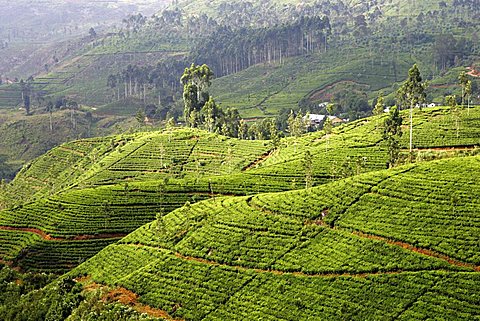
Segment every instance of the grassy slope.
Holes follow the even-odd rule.
[[[358,87],[360,91],[366,94],[369,100],[376,98],[381,92],[389,98],[394,98],[393,93],[408,74],[408,70],[415,63],[421,64],[423,77],[430,76],[432,72],[429,67],[429,62],[424,60],[421,56],[413,56],[406,54],[385,58],[385,53],[376,53],[370,54],[368,50],[360,48],[350,48],[341,51],[333,50],[324,54],[318,54],[307,57],[299,57],[287,59],[282,65],[276,64],[256,65],[238,73],[223,77],[214,80],[211,91],[221,105],[234,107],[240,110],[242,117],[248,118],[265,117],[276,115],[282,108],[289,109],[296,108],[303,97],[317,103],[331,100],[333,93],[349,90],[341,85],[350,84]],[[445,95],[454,94],[461,95],[461,90],[458,84],[458,75],[466,68],[455,68],[443,76],[437,76],[431,83],[427,91],[429,100],[442,105]],[[396,68],[392,68],[394,59]]]
[[[125,287],[139,294],[142,302],[165,311],[175,318],[190,320],[218,320],[252,318],[268,320],[291,319],[307,320],[313,318],[334,320],[379,318],[386,319],[437,318],[447,315],[460,320],[478,319],[479,273],[472,270],[479,268],[478,246],[480,181],[467,175],[478,168],[480,160],[477,156],[406,166],[393,170],[370,173],[307,190],[238,198],[225,198],[201,202],[189,208],[181,208],[139,229],[116,244],[108,247],[73,271],[70,275],[88,275],[96,282]],[[453,192],[459,197],[453,206],[448,199]],[[410,187],[408,191],[398,193],[399,186]],[[322,211],[328,215],[322,220]]]
[[[94,237],[102,239],[119,237],[154,219],[157,213],[164,215],[188,202],[193,203],[213,196],[230,195],[251,195],[262,192],[276,192],[305,187],[303,161],[305,150],[309,150],[313,156],[313,182],[318,185],[358,173],[379,170],[385,167],[386,155],[385,147],[381,143],[380,131],[375,128],[382,120],[371,118],[340,127],[327,140],[320,131],[298,138],[287,138],[282,141],[280,149],[270,153],[272,147],[269,142],[257,141],[241,141],[203,132],[183,129],[172,131],[133,134],[73,142],[54,149],[25,168],[7,188],[4,195],[11,196],[7,204],[17,203],[16,207],[0,212],[0,225],[26,229],[37,229],[50,236],[78,240]],[[415,112],[415,144],[419,147],[473,147],[480,144],[479,123],[480,108],[476,107],[468,114],[465,110],[458,138],[448,108],[438,108]],[[14,257],[28,243],[41,253],[37,240],[22,238],[21,245],[4,255],[4,259]],[[439,157],[472,153],[476,151],[427,151],[419,150],[417,154]],[[70,253],[65,250],[65,260],[79,249],[79,245],[72,242]],[[27,267],[36,269],[33,258]],[[407,147],[407,137],[403,137],[402,146]],[[98,241],[98,251],[106,244]],[[45,248],[51,247],[53,243],[46,243]],[[17,231],[22,235],[28,231]],[[70,265],[78,263],[76,258]],[[63,264],[62,269],[69,268]],[[363,165],[358,165],[359,159]]]
[[[409,67],[415,62],[422,64],[424,74],[431,75],[431,58],[425,56],[421,48],[417,48],[417,53],[413,57],[408,54],[399,54],[396,59],[397,69],[397,77],[393,75],[392,61],[383,61],[389,51],[377,53],[364,48],[354,48],[343,45],[326,54],[288,59],[282,66],[274,65],[267,66],[258,65],[240,73],[219,79],[214,84],[213,92],[223,104],[240,108],[243,117],[263,117],[276,114],[281,108],[295,108],[300,100],[314,92],[335,84],[339,81],[351,81],[359,83],[372,99],[380,89],[388,93],[392,84],[403,79]],[[149,31],[145,31],[125,40],[120,40],[115,37],[103,39],[95,48],[92,43],[87,43],[76,49],[75,53],[59,64],[51,72],[38,76],[39,88],[56,96],[65,95],[73,97],[86,104],[100,106],[111,104],[112,93],[106,85],[107,76],[120,70],[130,63],[145,64],[153,64],[171,55],[182,55],[188,52],[188,45],[181,42],[177,44],[170,43],[166,44],[158,35]],[[413,15],[438,7],[439,1],[424,1],[417,4],[413,11],[412,5],[397,0],[392,2],[383,1],[378,4],[387,17]],[[206,12],[214,16],[218,14],[217,10],[220,3],[225,1],[182,1],[177,5],[188,13]],[[18,97],[13,97],[7,86],[0,89],[0,105],[9,107],[18,104]],[[119,108],[105,108],[106,112],[119,115],[135,114],[135,108],[128,108],[126,102],[118,102]],[[287,4],[299,5],[299,1],[295,0],[275,1],[280,6]],[[432,90],[432,98],[438,101],[445,91]],[[354,1],[350,3],[354,11],[364,7]],[[400,3],[400,11],[395,10]]]
[[[284,65],[257,65],[239,73],[217,79],[213,82],[212,92],[222,105],[238,107],[244,117],[255,117],[277,114],[281,108],[295,108],[301,99],[336,83],[343,81],[352,81],[365,86],[369,92],[375,92],[381,89],[389,90],[389,86],[402,78],[396,78],[390,63],[381,64],[377,62],[372,66],[368,51],[359,49],[355,55],[331,51],[325,54],[287,59]],[[397,61],[398,75],[404,75],[413,64],[412,60],[405,58],[405,60]]]
[[[110,116],[104,116],[89,118],[85,112],[77,112],[75,118],[75,129],[71,121],[70,111],[63,110],[52,113],[52,121],[53,131],[50,130],[50,118],[48,114],[34,114],[26,117],[21,111],[4,112],[0,116],[0,135],[2,139],[0,142],[0,156],[6,157],[5,165],[0,170],[0,178],[13,178],[16,172],[25,164],[42,155],[54,147],[59,145],[65,142],[87,137],[111,134],[126,129],[129,125],[125,118]]]

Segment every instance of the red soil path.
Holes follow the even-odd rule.
[[[108,234],[108,233],[92,235],[79,235],[72,238],[65,238],[53,237],[40,229],[32,228],[13,227],[7,226],[0,226],[0,230],[9,231],[30,232],[39,235],[42,239],[50,241],[76,241],[85,240],[100,239],[121,238],[126,236],[128,234],[122,233],[112,233]]]

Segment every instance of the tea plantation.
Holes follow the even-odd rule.
[[[266,320],[366,320],[380,319],[384,320],[439,319],[446,316],[456,320],[474,320],[479,318],[480,292],[480,266],[478,236],[480,232],[480,178],[472,174],[480,167],[480,158],[476,156],[443,160],[404,166],[396,169],[368,173],[305,190],[262,194],[244,197],[226,197],[207,200],[178,209],[140,228],[115,244],[111,245],[69,273],[70,277],[89,276],[89,281],[125,288],[138,294],[142,303],[164,311],[172,318],[190,320],[243,320],[252,318]],[[410,189],[398,194],[398,186]]]
[[[465,249],[452,249],[450,245],[476,242],[474,236],[465,233],[464,222],[458,222],[447,229],[442,221],[436,229],[426,230],[420,221],[412,220],[409,225],[397,224],[398,217],[409,215],[415,218],[414,210],[422,204],[398,203],[396,214],[383,217],[382,208],[394,208],[391,197],[407,201],[429,197],[441,200],[449,205],[434,215],[448,216],[462,213],[462,197],[475,191],[474,183],[462,185],[466,190],[456,189],[456,193],[436,194],[432,192],[422,195],[421,185],[430,182],[436,188],[441,188],[450,174],[459,171],[454,168],[431,175],[430,169],[405,178],[395,186],[385,186],[366,177],[366,182],[338,181],[346,177],[384,169],[387,155],[381,136],[381,125],[384,115],[355,122],[335,128],[333,134],[326,136],[321,132],[282,139],[278,148],[268,141],[251,141],[232,139],[198,130],[180,129],[90,139],[71,142],[54,149],[25,167],[10,184],[4,186],[1,193],[4,210],[0,212],[0,230],[5,241],[0,258],[26,270],[63,272],[79,264],[106,246],[138,228],[184,205],[211,198],[218,200],[223,196],[251,196],[261,193],[278,192],[305,188],[305,150],[312,154],[312,185],[316,186],[337,181],[344,195],[338,196],[334,190],[323,193],[333,203],[318,210],[328,210],[327,223],[348,228],[362,227],[363,231],[383,236],[387,223],[389,236],[395,235],[396,239],[417,245],[434,247],[439,251],[470,263],[478,263]],[[457,133],[449,108],[438,107],[415,112],[414,127],[415,157],[417,161],[448,157],[475,155],[480,144],[480,107],[462,110],[461,125]],[[250,252],[244,263],[242,258],[236,263],[246,267],[267,266],[273,262],[263,251],[274,254],[298,241],[294,223],[283,219],[278,223],[293,229],[289,235],[265,235],[265,239],[245,240],[244,254],[225,247],[222,251],[231,256],[229,260],[237,260]],[[194,238],[185,243],[188,255],[200,250],[209,252],[202,237],[221,238],[228,224],[203,230],[200,244]],[[266,196],[241,199],[256,208],[263,208]],[[294,216],[312,219],[309,215],[303,216],[298,214],[304,207],[308,209],[316,204],[303,201],[292,207],[297,212]],[[359,194],[371,189],[377,192],[361,197],[372,202],[372,206],[355,201]],[[248,218],[254,214],[239,205],[231,208]],[[60,256],[59,264],[44,264],[50,250],[57,254],[51,256],[53,263]],[[243,237],[244,230],[238,230],[232,240]],[[406,154],[407,138],[405,134],[401,142]],[[442,233],[456,233],[454,237],[444,238]],[[411,229],[421,229],[422,235],[416,235]],[[350,240],[349,247],[355,247],[356,241]],[[346,214],[343,218],[337,220],[338,213]],[[228,258],[220,256],[216,258],[222,262]],[[464,176],[473,178],[467,171]],[[468,204],[476,204],[474,199]]]

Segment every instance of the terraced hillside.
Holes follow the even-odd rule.
[[[476,15],[471,8],[475,8],[471,1],[443,1],[435,0],[407,3],[399,0],[368,3],[357,1],[327,1],[320,6],[318,1],[279,0],[271,1],[202,1],[174,1],[163,18],[162,12],[141,26],[127,31],[128,36],[122,31],[110,30],[97,38],[86,37],[58,63],[54,63],[49,70],[36,73],[36,89],[52,97],[69,96],[82,103],[99,107],[99,112],[120,115],[134,115],[136,111],[128,99],[115,99],[115,95],[107,85],[107,78],[111,74],[121,73],[128,65],[153,66],[159,62],[167,65],[184,57],[191,61],[195,60],[194,43],[191,38],[190,24],[195,25],[202,14],[206,14],[218,23],[237,28],[264,28],[291,21],[295,12],[310,15],[326,16],[330,18],[332,28],[327,51],[293,57],[253,65],[250,69],[221,78],[215,82],[213,91],[225,105],[238,107],[244,117],[263,117],[276,114],[283,108],[297,108],[300,101],[305,100],[315,103],[318,96],[324,98],[323,92],[344,82],[348,82],[360,87],[370,100],[377,96],[380,89],[389,94],[394,91],[393,84],[402,80],[410,66],[416,61],[421,65],[423,74],[429,78],[444,79],[439,73],[432,58],[435,54],[431,49],[438,34],[451,34],[465,42],[475,43],[475,34],[478,27]],[[0,108],[11,108],[21,103],[18,85],[0,87]],[[180,23],[161,27],[157,25],[158,20],[181,12]],[[469,66],[478,56],[478,49],[462,55],[466,59],[455,66]],[[357,31],[351,17],[365,16],[366,30]],[[415,43],[399,40],[407,34],[422,34]],[[431,98],[440,103],[443,97],[436,89],[431,91]],[[209,32],[192,35],[201,40],[210,38]],[[157,103],[156,94],[149,94],[146,99],[151,103]],[[457,82],[456,77],[449,84],[458,95],[460,90],[454,86]],[[228,56],[238,55],[235,43]],[[37,68],[45,64],[36,63]]]
[[[266,192],[276,192],[304,188],[306,183],[305,151],[312,153],[312,183],[317,186],[346,177],[385,168],[386,151],[381,139],[379,124],[383,119],[374,117],[336,128],[333,134],[327,137],[321,132],[283,139],[277,149],[269,141],[241,141],[196,130],[178,129],[170,131],[143,133],[77,141],[54,149],[25,168],[12,183],[3,188],[4,203],[8,208],[0,212],[0,226],[9,242],[1,258],[29,270],[65,271],[78,264],[110,242],[114,242],[141,226],[188,203],[192,204],[205,199],[226,196],[246,196]],[[479,107],[464,111],[458,136],[449,110],[442,107],[415,112],[415,155],[418,160],[476,154],[476,146],[480,145]],[[48,260],[49,254],[56,245],[61,260]],[[48,265],[39,263],[45,260],[50,261]],[[407,146],[407,136],[402,145]]]
[[[306,190],[264,194],[247,197],[231,197],[208,200],[176,210],[144,226],[115,244],[109,246],[70,273],[70,277],[81,277],[85,285],[94,282],[120,288],[139,294],[140,303],[164,311],[168,320],[242,320],[248,318],[267,320],[305,320],[309,319],[348,320],[380,319],[385,320],[438,319],[446,316],[456,320],[474,320],[479,318],[480,264],[478,236],[480,232],[480,178],[470,175],[480,167],[479,156],[444,160],[401,167],[392,170],[368,173]]]
[[[0,229],[5,231],[4,238],[9,239],[15,235],[2,255],[2,259],[13,260],[25,269],[57,271],[67,270],[93,254],[92,249],[100,250],[109,242],[113,242],[156,217],[157,213],[166,213],[183,205],[187,202],[195,202],[221,193],[205,180],[200,189],[194,187],[195,183],[201,176],[224,174],[240,170],[252,163],[268,151],[269,144],[260,141],[256,142],[240,141],[198,131],[178,130],[174,132],[158,133],[147,133],[77,141],[54,149],[23,170],[6,190],[4,194],[15,206],[1,212]],[[57,256],[50,254],[56,243],[62,260],[57,260]],[[191,179],[182,179],[187,175]]]
[[[281,109],[296,106],[303,99],[311,100],[319,103],[331,100],[331,95],[336,86],[346,83],[350,83],[361,87],[362,91],[369,94],[369,98],[373,98],[381,89],[387,93],[391,92],[392,84],[402,80],[415,60],[407,54],[403,54],[398,57],[385,60],[378,52],[374,58],[369,50],[355,48],[349,48],[342,51],[336,49],[326,53],[288,59],[282,64],[271,64],[257,65],[240,72],[213,80],[212,92],[221,104],[238,108],[243,117],[265,117],[271,115],[277,115]]]

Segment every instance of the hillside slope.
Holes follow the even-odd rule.
[[[253,318],[268,320],[305,320],[313,318],[334,320],[375,318],[408,320],[426,317],[437,318],[447,315],[457,320],[470,320],[478,318],[480,265],[478,252],[480,180],[468,174],[478,169],[480,162],[478,157],[438,161],[367,174],[307,190],[242,198],[225,198],[201,202],[188,208],[181,208],[139,229],[116,244],[110,246],[71,272],[69,276],[88,276],[87,281],[125,288],[138,294],[142,303],[169,313],[167,318],[192,320],[216,320]],[[409,191],[398,190],[401,185]]]
[[[0,142],[0,158],[4,158],[4,164],[0,164],[0,179],[13,179],[16,173],[22,166],[63,143],[88,137],[103,136],[123,131],[132,126],[132,122],[128,121],[125,117],[103,116],[92,116],[91,112],[85,111],[77,111],[73,117],[70,110],[59,110],[50,115],[46,113],[39,113],[27,116],[20,112],[6,112],[0,115],[0,135],[2,138]]]
[[[274,1],[201,1],[174,1],[169,9],[133,27],[125,23],[120,30],[115,30],[93,39],[88,37],[62,61],[53,65],[49,70],[41,73],[35,81],[36,90],[54,99],[63,96],[72,97],[82,103],[104,108],[104,112],[117,115],[134,115],[136,111],[129,99],[124,99],[107,85],[108,75],[122,75],[113,88],[122,92],[128,65],[152,69],[158,62],[166,68],[180,61],[187,67],[192,62],[203,64],[212,57],[198,55],[196,48],[206,42],[223,49],[221,43],[215,42],[216,32],[230,27],[234,30],[230,38],[236,39],[225,53],[225,58],[231,60],[241,55],[242,48],[256,41],[262,44],[263,38],[251,39],[241,32],[250,27],[261,35],[282,23],[290,23],[300,17],[328,16],[331,24],[326,48],[314,53],[308,52],[285,59],[272,58],[257,64],[249,64],[250,68],[216,79],[213,91],[224,105],[238,107],[244,117],[264,117],[277,114],[282,108],[294,109],[306,103],[315,106],[319,99],[329,100],[331,92],[342,91],[344,82],[355,85],[361,94],[370,100],[378,96],[380,89],[389,94],[396,89],[394,84],[405,78],[407,69],[415,62],[419,64],[425,77],[448,80],[449,91],[460,92],[454,85],[458,81],[443,77],[443,72],[452,67],[471,66],[479,56],[475,35],[478,28],[477,9],[473,1],[448,1],[432,0],[419,2],[389,1],[362,2],[278,0]],[[465,52],[454,57],[448,56],[448,66],[439,66],[437,47],[436,39],[441,35],[453,35]],[[183,68],[179,68],[160,92],[151,91],[153,83],[148,83],[147,104],[158,102],[157,94],[163,95],[169,86],[180,98],[177,83]],[[0,108],[11,108],[19,103],[19,89],[3,85],[0,89]],[[431,91],[429,99],[442,102],[445,91],[438,92],[438,88]],[[224,75],[220,70],[214,70],[218,76]],[[210,61],[218,65],[218,57]]]
[[[382,118],[374,117],[335,128],[334,133],[326,138],[322,132],[282,139],[278,150],[268,141],[243,141],[224,137],[197,130],[179,129],[171,131],[143,133],[77,141],[54,149],[25,168],[12,183],[3,188],[4,204],[9,208],[0,212],[0,229],[5,231],[3,239],[7,240],[17,233],[1,257],[26,269],[42,270],[47,267],[41,263],[57,245],[61,264],[47,264],[50,271],[65,271],[101,249],[109,242],[113,242],[152,220],[186,204],[227,195],[243,196],[266,192],[276,192],[304,188],[306,183],[305,151],[312,153],[312,184],[318,185],[366,172],[385,169],[386,153],[378,127]],[[448,108],[435,108],[415,112],[415,151],[416,161],[447,157],[477,154],[476,146],[480,145],[479,116],[480,109],[476,107],[464,112],[458,137]],[[408,138],[403,136],[402,146],[406,147]],[[84,253],[82,248],[90,248]]]

